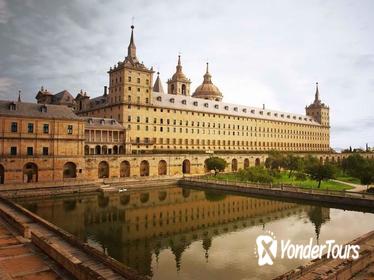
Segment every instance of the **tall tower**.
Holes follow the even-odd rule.
[[[321,102],[319,92],[318,81],[316,84],[316,89],[315,98],[313,103],[306,107],[306,115],[310,116],[316,121],[322,125],[322,126],[329,127],[329,107],[325,104]]]
[[[172,78],[167,81],[168,87],[168,94],[183,95],[190,96],[190,87],[191,81],[184,74],[182,70],[180,55],[178,55],[178,63],[176,67],[176,71],[172,77]]]
[[[140,62],[137,56],[137,51],[134,38],[134,27],[132,24],[131,29],[131,35],[129,44],[127,50],[127,55],[124,61],[119,62],[108,70],[109,78],[109,93],[107,96],[107,103],[114,105],[126,103],[129,104],[150,104],[152,100],[152,95],[153,74],[154,72],[152,68],[148,69],[142,62]],[[116,118],[121,123],[125,122],[123,116],[124,112],[119,112]]]

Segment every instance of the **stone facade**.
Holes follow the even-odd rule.
[[[213,84],[211,75],[207,67],[203,82],[191,96],[190,82],[182,70],[182,63],[179,55],[176,71],[168,81],[167,94],[163,92],[159,74],[152,88],[153,74],[153,68],[148,69],[137,57],[132,25],[131,37],[127,56],[124,61],[120,61],[109,70],[109,91],[105,91],[103,95],[92,99],[85,94],[79,94],[76,99],[78,115],[89,117],[114,118],[128,130],[128,136],[132,146],[132,153],[179,151],[183,153],[190,150],[203,152],[210,151],[262,152],[272,150],[306,152],[329,152],[330,146],[329,108],[320,101],[318,87],[316,94],[316,99],[313,104],[306,108],[306,115],[296,114],[221,102],[223,95],[217,87]]]

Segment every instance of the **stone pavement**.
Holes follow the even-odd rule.
[[[358,192],[362,192],[367,190],[367,186],[364,185],[351,183],[338,180],[331,180],[342,184],[344,184],[352,187],[354,188],[347,191]]]
[[[64,279],[74,279],[65,271],[33,245],[21,236],[0,217],[0,280],[7,280],[13,279],[22,280],[41,280]]]

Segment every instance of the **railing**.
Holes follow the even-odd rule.
[[[259,189],[278,190],[290,192],[311,194],[324,195],[352,198],[358,198],[372,200],[374,201],[374,193],[363,193],[341,190],[343,191],[335,190],[327,190],[297,187],[289,184],[268,184],[264,183],[244,182],[226,180],[222,180],[201,176],[199,177],[184,177],[183,180],[186,181],[199,183],[218,184],[216,185],[232,186],[242,188],[254,188]]]

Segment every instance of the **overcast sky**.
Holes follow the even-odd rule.
[[[42,85],[53,93],[66,89],[75,96],[81,88],[92,97],[102,94],[104,85],[108,84],[108,68],[124,58],[129,41],[131,20],[135,16],[135,39],[138,57],[145,65],[159,70],[166,90],[166,80],[174,73],[178,52],[182,54],[183,71],[192,81],[192,91],[202,82],[206,61],[210,61],[210,70],[214,82],[224,94],[224,101],[246,105],[261,106],[265,103],[267,108],[299,113],[305,113],[305,106],[313,101],[315,90],[315,81],[319,82],[321,99],[331,107],[331,146],[336,147],[374,145],[374,0],[333,1],[322,0],[213,1],[191,0],[186,1],[64,0],[0,0],[0,99],[15,99],[20,88],[23,100],[34,101],[35,94]]]

